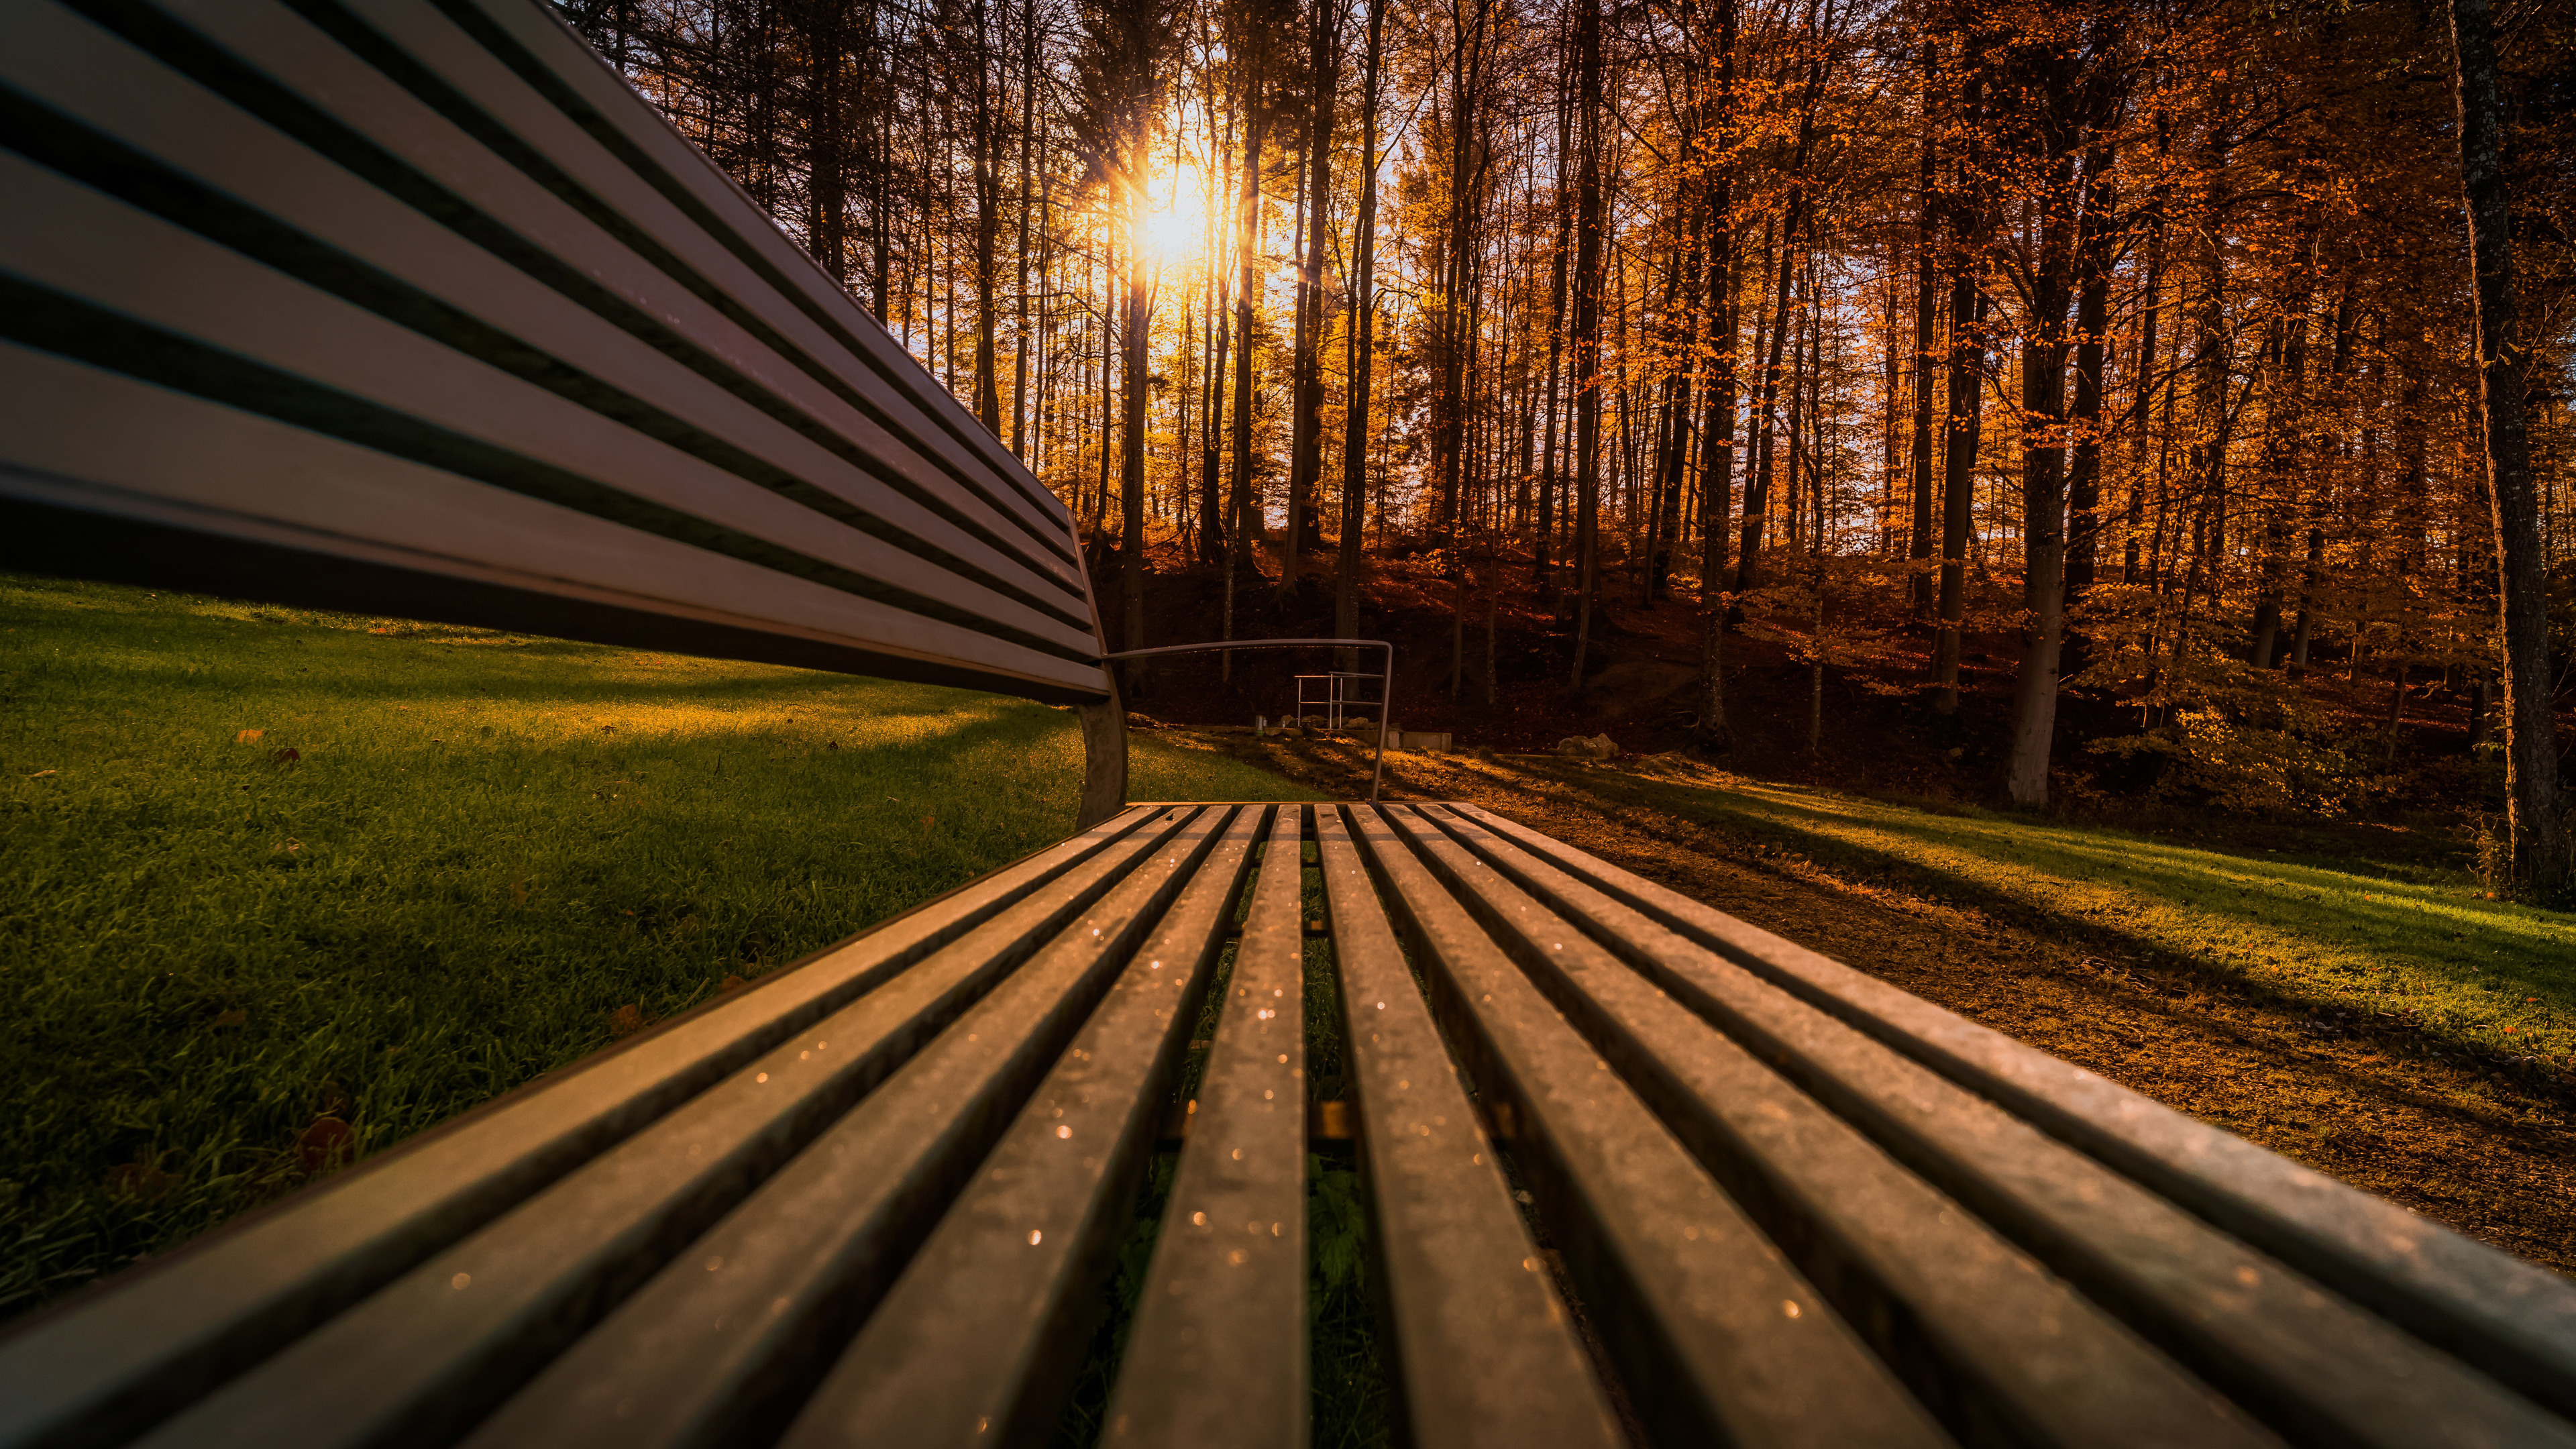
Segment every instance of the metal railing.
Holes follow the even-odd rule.
[[[1367,801],[1374,803],[1378,800],[1391,703],[1394,648],[1390,642],[1377,640],[1329,638],[1299,638],[1226,641],[1166,646],[1109,653],[1102,656],[1105,662],[1176,654],[1307,647],[1371,648],[1383,651],[1383,670],[1379,675],[1381,700],[1377,720],[1378,734]]]

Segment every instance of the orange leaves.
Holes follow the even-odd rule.
[[[111,1195],[146,1204],[157,1202],[181,1181],[179,1177],[160,1168],[156,1159],[147,1156],[132,1162],[111,1167],[105,1176],[105,1187]]]
[[[343,1165],[356,1156],[357,1136],[349,1124],[335,1116],[325,1115],[318,1118],[299,1133],[296,1139],[298,1161],[305,1172],[312,1173]]]
[[[639,1004],[631,1003],[620,1006],[610,1014],[609,1024],[613,1040],[623,1040],[642,1031],[649,1023]]]

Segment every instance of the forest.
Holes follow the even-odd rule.
[[[2075,754],[2137,787],[2237,812],[2354,814],[2392,788],[2402,716],[2445,700],[2498,812],[2496,887],[2519,899],[2562,900],[2575,876],[2560,786],[2560,709],[2576,627],[2576,420],[2576,6],[2529,0],[1532,0],[575,0],[566,17],[1059,495],[1085,530],[1102,620],[1116,648],[1261,635],[1290,614],[1340,638],[1383,626],[1389,579],[1419,605],[1407,647],[1440,655],[1420,689],[1459,705],[1580,692],[1619,615],[1660,608],[1690,655],[1678,727],[1704,753],[1730,745],[1729,659],[1758,648],[1802,671],[1809,751],[1824,727],[1826,676],[1866,676],[1938,721],[1985,677],[2005,718],[1989,793],[2045,807]]]

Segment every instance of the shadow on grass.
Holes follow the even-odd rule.
[[[1850,874],[1881,879],[2021,923],[2043,936],[2150,961],[2163,959],[2310,1014],[2349,1013],[2359,1006],[2386,1011],[2435,1049],[2511,1059],[2565,1054],[2565,1021],[2576,1004],[2576,923],[2529,909],[2469,900],[2467,883],[2390,882],[2338,869],[1984,815],[1934,814],[1785,787],[1753,784],[1726,789],[1649,776],[1633,785],[1641,799],[1682,818],[1772,837]]]

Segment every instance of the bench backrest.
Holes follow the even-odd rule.
[[[181,0],[114,6],[8,0],[0,71],[0,367],[0,563],[23,568],[972,687],[1095,707],[1114,696],[1072,515],[741,192],[540,4],[527,0]]]

